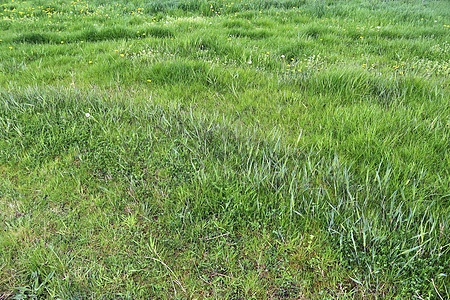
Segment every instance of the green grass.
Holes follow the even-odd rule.
[[[450,297],[450,219],[450,157],[449,36],[450,4],[445,1],[242,1],[129,1],[125,2],[9,1],[0,5],[0,247],[0,298],[224,298],[228,299],[301,298],[405,298],[444,299]]]

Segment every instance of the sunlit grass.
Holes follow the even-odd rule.
[[[50,298],[283,298],[449,298],[449,192],[450,188],[449,3],[445,1],[241,1],[133,1],[109,3],[98,1],[10,1],[0,5],[0,296]]]

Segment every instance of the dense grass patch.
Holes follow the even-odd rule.
[[[2,176],[3,269],[22,269],[21,273],[11,274],[6,287],[21,286],[17,291],[29,295],[82,296],[97,291],[112,297],[124,289],[135,296],[172,292],[167,271],[178,285],[175,289],[193,295],[213,292],[199,277],[221,274],[224,279],[212,285],[222,295],[248,296],[249,291],[266,297],[279,292],[278,278],[292,287],[280,288],[285,295],[325,293],[336,296],[342,292],[324,281],[332,280],[339,269],[361,283],[360,292],[388,295],[428,290],[427,276],[441,288],[446,282],[445,272],[450,266],[448,251],[448,195],[422,189],[425,174],[409,183],[411,187],[393,185],[390,165],[379,164],[374,177],[368,172],[365,181],[355,178],[351,168],[341,163],[337,157],[321,156],[316,150],[285,144],[277,131],[261,140],[257,135],[226,124],[216,116],[204,117],[177,107],[164,109],[154,105],[138,105],[93,95],[84,95],[63,91],[33,91],[3,94],[1,98],[1,162],[5,172]],[[199,241],[222,236],[219,241],[235,246],[224,253],[218,252],[212,265],[193,268],[205,259],[192,255],[204,247]],[[302,285],[304,258],[296,256],[323,243],[337,252],[315,249],[318,262],[311,270],[320,270],[321,280],[309,278],[307,285]],[[249,257],[240,267],[232,258],[248,251],[255,251],[266,258],[255,265]],[[280,258],[271,261],[262,244],[251,238],[256,235],[274,246]],[[106,276],[106,282],[92,279],[86,282],[80,270],[95,267],[90,277]],[[246,282],[251,276],[264,277],[266,271],[275,281]],[[156,280],[154,284],[132,287],[144,278]],[[28,246],[19,250],[16,246],[25,239]],[[187,262],[189,267],[187,274],[179,268]],[[318,285],[320,290],[308,289],[309,284]],[[32,286],[37,276],[41,286]],[[127,274],[129,268],[134,269],[131,279]],[[169,267],[157,260],[171,262]],[[92,249],[91,242],[101,243]]]
[[[0,297],[71,298],[302,298],[449,298],[449,194],[450,188],[449,1],[319,1],[277,0],[232,2],[228,1],[72,1],[60,0],[50,3],[10,0],[0,5]]]

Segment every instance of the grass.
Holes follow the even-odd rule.
[[[233,298],[314,298],[403,298],[444,299],[450,297],[449,208],[450,175],[449,35],[450,5],[445,1],[245,1],[132,1],[111,3],[56,0],[50,3],[10,1],[0,6],[0,298]]]

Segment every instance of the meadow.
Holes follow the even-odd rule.
[[[80,1],[6,0],[0,3],[0,299],[379,299],[450,299],[450,1],[314,0],[218,0]]]

